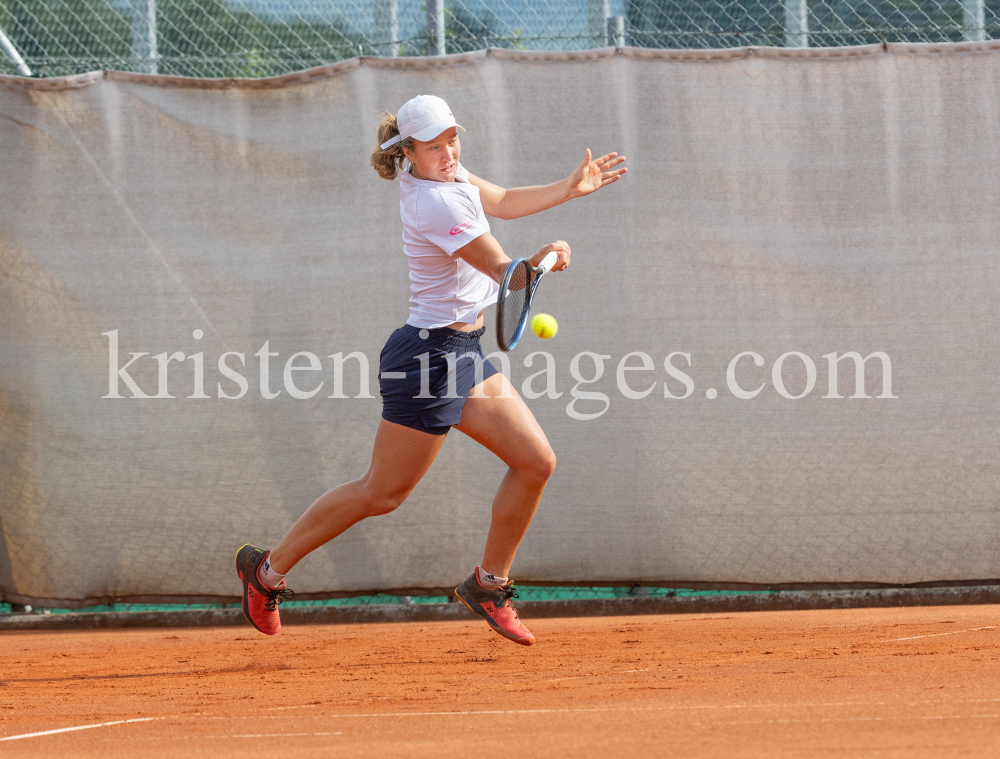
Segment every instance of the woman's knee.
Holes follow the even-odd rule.
[[[395,510],[405,501],[409,494],[410,490],[400,491],[387,491],[366,487],[364,500],[365,516],[370,517],[388,514]]]
[[[548,448],[543,459],[542,471],[545,477],[546,481],[552,476],[555,470],[557,462],[556,456],[554,452],[551,448]]]
[[[555,453],[549,446],[545,446],[523,459],[515,469],[521,473],[543,484],[549,480],[554,472],[557,463]]]

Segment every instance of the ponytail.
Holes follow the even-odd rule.
[[[413,149],[413,138],[407,138],[390,146],[383,150],[380,145],[399,135],[399,131],[395,116],[387,111],[381,111],[376,129],[378,145],[373,152],[370,159],[371,164],[382,179],[393,180],[403,169],[403,163],[406,159],[403,151],[404,147]]]

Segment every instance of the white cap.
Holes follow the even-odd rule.
[[[428,95],[420,95],[409,100],[400,108],[396,118],[400,134],[381,144],[383,150],[409,137],[421,142],[431,140],[449,128],[455,127],[464,132],[464,128],[457,124],[447,103],[439,97]]]

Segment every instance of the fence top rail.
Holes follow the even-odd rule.
[[[893,43],[815,48],[760,47],[756,46],[715,49],[657,49],[633,47],[608,47],[569,51],[527,51],[491,48],[456,54],[404,58],[361,56],[334,63],[272,77],[254,78],[227,77],[214,79],[147,74],[106,69],[67,76],[39,78],[0,74],[0,88],[51,91],[73,89],[89,86],[105,78],[157,86],[202,89],[275,89],[338,76],[365,64],[377,68],[423,70],[480,63],[491,56],[501,60],[528,62],[549,62],[594,61],[619,55],[630,58],[678,61],[725,61],[752,57],[786,59],[845,59],[878,55],[911,56],[936,56],[990,53],[1000,51],[1000,39],[977,42],[931,43]]]

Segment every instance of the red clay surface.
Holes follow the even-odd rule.
[[[53,756],[108,757],[194,756],[341,757],[628,757],[1000,757],[1000,606],[979,606],[547,620],[529,622],[539,641],[529,649],[507,642],[479,622],[287,627],[273,639],[248,628],[0,633],[0,737],[123,720],[147,720],[0,742],[3,757]]]

